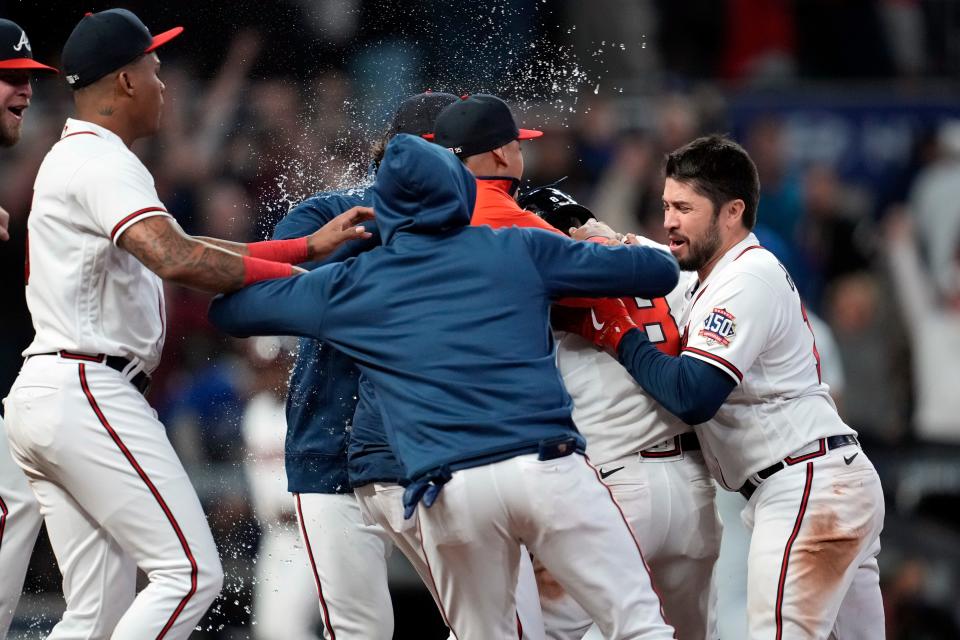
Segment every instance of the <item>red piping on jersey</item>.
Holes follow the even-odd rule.
[[[660,458],[676,456],[682,453],[681,443],[680,445],[679,435],[673,437],[674,443],[674,448],[670,450],[657,452],[640,451],[640,456],[644,458]]]
[[[593,471],[595,476],[600,484],[605,488],[611,500],[618,511],[635,545],[640,557],[642,563],[647,573],[652,588],[658,598],[660,615],[663,622],[668,625],[670,624],[667,620],[662,604],[663,598],[655,584],[648,565],[643,554],[640,544],[634,532],[621,507],[617,501],[610,488],[602,479],[597,468],[592,465],[587,457],[580,456]]]
[[[300,493],[294,493],[302,535],[308,555],[313,573],[323,614],[324,624],[331,640],[335,640],[336,638],[330,619],[328,608],[323,595],[321,584],[310,541],[307,532],[302,510],[300,497]]]
[[[806,480],[800,506],[793,530],[787,542],[783,557],[778,584],[775,613],[776,627],[776,640],[782,640],[783,632],[782,606],[784,597],[785,583],[791,549],[798,535],[807,506],[812,484],[814,464],[808,461],[806,472]]]
[[[684,347],[682,351],[692,353],[714,361],[728,369],[732,373],[742,382],[743,376],[739,369],[723,358],[712,353],[693,347]]]
[[[59,140],[63,140],[69,137],[79,135],[88,134],[97,136],[98,134],[92,131],[79,131],[63,135]]]
[[[707,286],[702,287],[695,297],[691,305],[692,306],[696,304],[707,288]]]
[[[421,551],[427,568],[443,621],[450,630],[456,640],[460,640],[458,636],[450,623],[443,603],[443,599],[436,582],[428,556],[425,550],[421,524],[419,518],[419,514],[417,514],[417,523],[418,533]]]
[[[520,618],[519,613],[516,613],[517,629],[517,636],[519,640],[522,640],[523,636],[523,627]]]
[[[100,422],[154,497],[174,531],[186,555],[191,567],[191,586],[156,637],[156,640],[164,638],[189,601],[197,590],[198,566],[196,560],[182,531],[176,519],[158,490],[108,421],[98,405],[88,385],[85,373],[85,364],[78,364],[80,383],[90,405]]]
[[[788,456],[784,458],[784,462],[788,465],[793,465],[815,458],[820,457],[826,454],[826,440],[822,438],[818,440],[819,446],[818,450],[813,452],[796,457],[792,457]]]
[[[57,353],[62,359],[79,360],[88,362],[103,363],[104,359],[104,355],[102,354],[95,355],[76,353],[62,350]]]
[[[737,256],[734,260],[735,261],[741,257],[747,252],[754,249],[760,249],[764,248],[760,245],[752,245],[743,249]]]
[[[9,512],[4,500],[0,496],[0,548],[2,548],[2,543],[6,520]],[[519,617],[518,622],[519,624]]]
[[[168,213],[163,207],[147,207],[134,212],[126,216],[115,225],[111,231],[110,236],[111,241],[114,241],[116,235],[121,228],[131,220],[140,215],[149,212],[160,211],[158,212]]]

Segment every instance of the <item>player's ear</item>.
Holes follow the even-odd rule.
[[[507,160],[505,151],[505,147],[501,147],[495,149],[490,152],[493,156],[495,163],[499,166],[505,167],[509,164]]]
[[[129,68],[126,67],[116,74],[116,90],[121,95],[132,97],[135,92],[134,83]]]
[[[743,222],[743,216],[745,209],[745,202],[741,199],[737,198],[726,203],[723,208],[724,217],[731,227],[739,225],[745,226]]]

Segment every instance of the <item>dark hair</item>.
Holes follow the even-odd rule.
[[[393,136],[393,131],[389,131],[371,145],[370,152],[374,163],[379,166],[383,159],[387,145]]]
[[[760,187],[758,173],[755,165],[745,150],[735,142],[722,135],[716,134],[698,138],[668,154],[666,159],[665,176],[690,185],[698,193],[709,199],[717,212],[723,204],[740,198],[745,204],[742,220],[745,227],[752,230],[756,223]]]

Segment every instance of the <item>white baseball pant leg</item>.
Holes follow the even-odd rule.
[[[608,639],[616,640],[643,638],[648,640],[674,638],[674,631],[664,620],[639,545],[614,498],[584,457],[578,454],[540,462],[535,455],[523,455],[508,460],[455,472],[432,508],[418,507],[420,533],[428,570],[442,604],[441,612],[457,640],[506,640],[515,637],[515,597],[521,542],[526,545],[562,586],[587,610]]]
[[[6,637],[21,594],[29,562],[42,522],[42,518],[37,501],[22,470],[17,466],[10,453],[3,421],[0,418],[0,577],[0,638]]]
[[[53,356],[37,356],[26,361],[6,402],[8,435],[14,456],[27,475],[42,509],[51,543],[63,574],[67,611],[49,637],[53,640],[108,637],[117,640],[151,639],[186,639],[221,589],[223,576],[220,562],[201,504],[153,409],[139,392],[118,372],[102,364],[70,361]],[[131,602],[135,566],[143,570],[150,582]]]
[[[303,560],[303,552],[298,526],[291,523],[270,523],[264,525],[258,551],[253,596],[253,619],[252,634],[255,640],[319,640],[314,630],[320,618],[312,570]]]
[[[752,531],[748,562],[748,583],[747,606],[749,637],[753,640],[824,640],[828,638],[843,640],[883,640],[885,629],[876,558],[880,548],[879,537],[883,524],[884,504],[880,480],[872,464],[859,448],[850,446],[835,449],[821,456],[788,466],[762,482],[743,511],[744,522]]]
[[[303,542],[314,579],[323,622],[325,640],[349,640],[357,637],[372,640],[390,640],[393,636],[394,619],[387,579],[387,560],[393,547],[382,527],[365,523],[355,496],[351,494],[331,494],[303,493],[294,494]]]
[[[439,608],[441,604],[436,593],[419,537],[416,512],[410,519],[404,519],[402,500],[404,489],[400,485],[376,482],[359,487],[355,491],[364,519],[382,527],[398,549],[403,553],[422,580]],[[523,640],[545,640],[544,625],[532,563],[528,552],[524,547],[521,551],[516,597],[517,608],[517,636]]]
[[[671,457],[647,458],[634,454],[607,463],[600,469],[609,475],[604,481],[610,488],[642,546],[654,585],[661,598],[666,617],[674,627],[679,640],[716,640],[719,636],[716,623],[716,590],[714,582],[714,566],[719,555],[722,527],[715,504],[716,488],[699,451],[687,451]],[[594,622],[583,608],[550,577],[542,573],[541,601],[548,637],[552,640],[581,640]]]

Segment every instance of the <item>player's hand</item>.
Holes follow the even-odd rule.
[[[10,238],[8,229],[10,216],[8,212],[0,206],[0,241],[6,241]]]
[[[331,220],[320,229],[308,237],[308,261],[315,261],[324,259],[342,244],[351,240],[366,239],[372,236],[360,223],[374,219],[374,210],[369,207],[356,206],[342,213]]]
[[[585,224],[578,228],[571,227],[569,231],[569,236],[575,240],[592,240],[607,244],[619,244],[617,233],[606,224],[591,218]]]
[[[631,317],[628,310],[622,301],[616,298],[597,299],[591,309],[554,307],[552,314],[552,326],[556,329],[576,333],[598,346],[616,353],[623,336],[630,330],[638,327]]]

